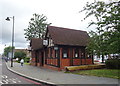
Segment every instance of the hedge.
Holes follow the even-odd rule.
[[[111,69],[120,69],[120,59],[110,59],[112,60],[108,60],[104,63],[106,64],[106,68]]]

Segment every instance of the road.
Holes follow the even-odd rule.
[[[2,57],[0,53],[0,83],[2,80]],[[1,86],[1,82],[0,85]]]
[[[24,86],[28,85],[26,86],[47,86],[42,84],[31,80],[18,75],[13,73],[7,69],[5,62],[6,61],[2,61],[2,66],[1,63],[0,61],[0,69],[2,67],[2,73],[0,77],[3,79],[1,81],[0,79],[0,84],[5,84],[1,86],[6,86],[7,83],[8,84],[17,84],[13,86],[18,86],[18,84],[22,84],[22,86],[26,85]],[[10,85],[7,85],[8,86]]]

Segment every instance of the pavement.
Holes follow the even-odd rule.
[[[52,84],[56,84],[54,85],[59,84],[118,84],[119,81],[120,83],[120,80],[111,78],[99,77],[94,76],[80,75],[73,74],[69,73],[65,73],[62,71],[56,71],[48,69],[41,67],[39,67],[28,65],[21,66],[20,63],[18,63],[14,62],[13,67],[10,67],[10,62],[5,63],[7,64],[7,68],[11,71],[18,74],[31,79],[45,83]]]

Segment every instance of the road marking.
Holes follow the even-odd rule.
[[[1,81],[5,84],[7,84],[9,83],[5,80],[3,80]]]
[[[5,75],[0,76],[2,77],[2,81],[0,81],[1,84],[9,84],[10,83],[11,84],[16,83],[20,83],[21,81],[17,78],[9,78],[7,77],[9,76]]]
[[[12,81],[14,83],[18,83],[15,81],[17,80],[13,78],[8,80]]]
[[[9,77],[5,75],[2,75],[2,79],[3,78],[7,79]]]
[[[4,84],[1,80],[0,83],[0,84]]]

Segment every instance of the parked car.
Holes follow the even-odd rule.
[[[100,61],[97,57],[97,59],[94,59],[94,63],[100,63]]]
[[[94,58],[94,63],[102,63],[102,58],[96,58],[95,60]],[[104,62],[108,59],[104,58]]]

